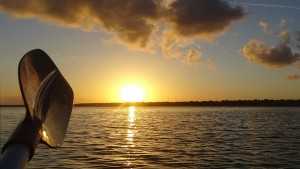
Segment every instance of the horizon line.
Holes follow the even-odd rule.
[[[293,103],[293,105],[297,105],[300,106],[300,99],[247,99],[249,100],[246,99],[242,100],[213,100],[193,101],[147,101],[127,102],[94,102],[78,103],[74,103],[73,105],[74,107],[79,106],[124,106],[137,105],[135,106],[141,105],[139,106],[148,105],[152,106],[159,105],[163,105],[161,106],[168,105],[188,105],[186,106],[193,105],[204,105],[212,104],[213,106],[221,104],[226,106],[227,105],[232,105],[239,106],[236,104],[241,103],[243,103],[248,102],[248,105],[260,105],[263,103],[282,103],[280,104],[286,103],[283,105],[287,105],[287,103]],[[26,105],[24,104],[0,104],[0,107],[23,107]],[[244,105],[239,105],[242,106]]]

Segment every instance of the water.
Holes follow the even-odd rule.
[[[33,158],[26,167],[28,168],[128,168],[300,168],[300,108],[243,108],[187,107],[150,107],[122,108],[116,108],[74,107],[67,134],[63,147],[56,149],[51,149],[43,145],[39,145]],[[1,107],[1,148],[7,139],[25,113],[25,108],[5,108]]]

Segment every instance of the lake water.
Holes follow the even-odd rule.
[[[39,145],[32,160],[28,163],[27,168],[135,168],[300,168],[300,108],[269,108],[203,107],[154,107],[118,108],[74,107],[69,125],[67,136],[62,148],[52,149],[43,145]],[[7,108],[1,107],[1,148],[25,113],[25,108]]]

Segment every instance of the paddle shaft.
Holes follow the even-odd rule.
[[[4,169],[20,169],[25,168],[25,166],[29,158],[30,150],[25,144],[17,143],[16,143],[9,145],[9,146],[2,155],[1,160],[1,168]]]

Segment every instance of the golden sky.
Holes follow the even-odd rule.
[[[0,52],[0,76],[1,80],[0,87],[0,104],[22,104],[18,83],[17,71],[18,63],[23,55],[30,50],[39,48],[45,51],[53,60],[72,87],[75,94],[75,103],[96,102],[117,102],[122,101],[121,94],[124,87],[130,85],[138,86],[143,89],[144,94],[143,101],[190,101],[234,99],[299,99],[300,93],[300,22],[299,18],[300,10],[300,2],[296,0],[285,1],[281,0],[272,1],[264,0],[209,1],[203,0],[93,0],[89,1],[81,0],[76,1],[68,0],[59,2],[50,0],[38,1],[31,1],[12,0],[8,1],[0,1]]]

